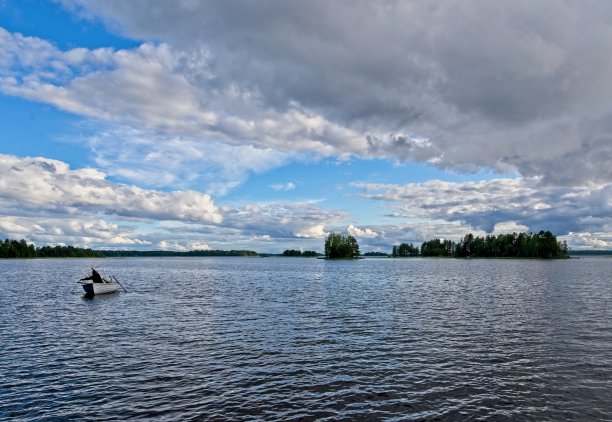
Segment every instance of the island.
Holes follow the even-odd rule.
[[[549,231],[541,231],[537,233],[518,233],[494,235],[488,235],[484,237],[476,236],[470,233],[457,242],[446,239],[433,239],[422,243],[420,247],[405,243],[393,247],[391,257],[445,257],[468,258],[532,258],[555,259],[569,258],[568,246],[566,241],[558,242],[555,236]]]
[[[343,235],[339,233],[330,233],[327,237],[324,244],[325,258],[328,259],[358,259],[360,255],[359,246],[356,239],[350,235]]]

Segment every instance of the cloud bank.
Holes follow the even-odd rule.
[[[497,179],[474,182],[446,182],[438,180],[432,180],[421,183],[409,183],[405,185],[357,183],[352,186],[360,190],[359,195],[365,198],[384,201],[388,204],[390,216],[403,219],[427,219],[451,221],[458,221],[489,233],[505,232],[515,229],[519,231],[528,229],[533,231],[548,230],[563,234],[573,232],[605,232],[612,224],[612,186],[608,184],[586,188],[582,187],[566,188],[552,187],[545,185],[538,179]]]
[[[443,168],[476,169],[486,167],[504,171],[517,171],[526,176],[541,176],[551,183],[567,185],[611,181],[612,171],[607,164],[612,157],[610,106],[612,62],[608,53],[612,44],[612,5],[604,0],[581,3],[546,1],[506,0],[493,4],[484,0],[469,2],[442,1],[437,3],[394,1],[375,3],[367,1],[250,2],[232,1],[197,1],[166,4],[146,0],[130,2],[116,1],[67,0],[63,3],[80,15],[99,18],[131,38],[164,40],[172,51],[185,55],[174,70],[203,92],[233,88],[261,110],[272,110],[268,124],[236,125],[231,137],[250,133],[252,142],[283,148],[270,137],[277,137],[292,148],[311,148],[323,154],[352,154],[431,162]],[[235,104],[226,103],[225,112],[239,120],[246,114]],[[277,136],[280,124],[287,132]]]
[[[42,244],[61,244],[70,243],[77,246],[124,248],[152,248],[182,250],[221,248],[252,248],[259,245],[264,250],[303,240],[316,247],[326,233],[325,226],[337,224],[348,217],[345,213],[322,209],[310,203],[280,203],[250,204],[236,207],[218,206],[209,195],[191,191],[158,191],[109,181],[106,174],[99,170],[90,168],[71,169],[66,162],[38,157],[17,157],[0,153],[0,237],[23,238]],[[270,245],[270,240],[278,243]]]
[[[432,163],[446,169],[514,171],[558,185],[610,182],[612,178],[610,124],[612,87],[608,82],[612,67],[608,52],[612,44],[612,6],[607,2],[574,3],[511,1],[438,2],[434,4],[393,1],[378,4],[367,1],[252,2],[191,1],[178,3],[66,0],[64,5],[84,17],[100,19],[130,37],[148,40],[135,50],[81,49],[61,51],[43,40],[0,31],[4,51],[0,57],[3,69],[0,89],[5,93],[49,103],[78,114],[162,132],[174,136],[194,136],[201,140],[331,156],[387,157]]]
[[[159,220],[180,220],[207,223],[221,223],[223,216],[209,195],[191,191],[182,191],[166,192],[144,189],[137,187],[112,183],[106,180],[105,174],[95,169],[83,169],[71,170],[67,164],[60,161],[37,157],[20,158],[8,155],[0,155],[0,197],[27,207],[33,207],[52,211],[62,209],[67,213],[76,208],[91,209],[105,214],[126,217],[135,217]]]

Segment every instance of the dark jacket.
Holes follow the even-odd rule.
[[[80,279],[82,280],[80,281],[91,280],[95,283],[103,283],[102,279],[98,272],[94,269],[92,267],[92,275],[88,277]]]

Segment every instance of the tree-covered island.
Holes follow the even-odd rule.
[[[569,257],[568,244],[564,241],[559,243],[555,236],[549,231],[541,231],[536,234],[532,233],[518,233],[494,235],[488,235],[484,237],[476,236],[470,233],[457,242],[449,240],[435,239],[423,242],[420,248],[411,244],[403,243],[398,246],[393,246],[392,257],[411,257],[415,256],[428,257],[486,258],[535,258],[556,259]]]
[[[332,233],[327,236],[324,244],[325,256],[328,259],[354,259],[359,258],[360,255],[359,246],[356,239],[350,235],[344,235],[337,233]]]

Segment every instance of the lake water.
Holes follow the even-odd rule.
[[[254,420],[368,419],[373,420],[612,420],[612,258],[590,258],[555,261],[532,260],[376,259],[342,261],[290,258],[128,258],[99,260],[77,259],[0,261],[0,420],[112,420],[132,418],[181,421],[209,419]],[[77,281],[92,264],[104,275],[113,273],[130,291],[86,299]]]

